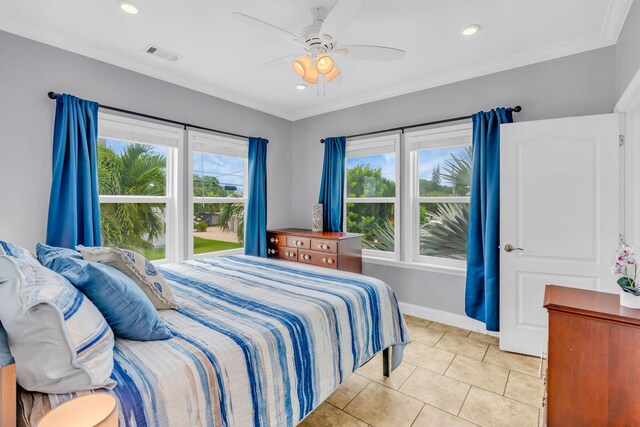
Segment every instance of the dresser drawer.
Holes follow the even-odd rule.
[[[286,238],[287,246],[296,248],[305,249],[310,249],[310,240],[311,239],[307,238],[292,236],[287,236]]]
[[[268,233],[267,238],[267,243],[270,245],[282,246],[286,246],[286,242],[287,236],[285,235],[270,233]]]
[[[331,253],[338,253],[338,241],[324,240],[312,239],[310,249],[316,251]]]
[[[298,249],[290,248],[282,246],[270,246],[268,249],[268,256],[273,257],[295,261],[297,261],[298,255]]]
[[[338,265],[337,256],[333,254],[324,253],[320,252],[304,250],[298,250],[298,261],[304,263],[330,268],[337,269]]]

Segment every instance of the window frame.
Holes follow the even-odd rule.
[[[466,271],[466,261],[424,255],[420,255],[420,203],[470,203],[470,197],[464,196],[441,197],[421,196],[419,192],[419,155],[420,151],[454,147],[465,147],[472,145],[473,131],[473,123],[464,124],[434,128],[405,133],[405,148],[406,170],[405,177],[409,185],[407,189],[405,201],[408,206],[407,211],[405,239],[406,258],[407,262],[444,269]],[[452,141],[452,138],[468,138],[468,141]]]
[[[199,259],[219,256],[244,254],[245,249],[244,242],[241,248],[198,254],[194,254],[194,237],[193,232],[194,204],[198,202],[207,203],[243,203],[245,208],[245,220],[248,197],[248,148],[249,144],[247,140],[228,137],[201,131],[187,130],[188,149],[186,163],[186,170],[188,174],[186,186],[187,204],[185,211],[187,220],[184,227],[186,235],[185,243],[186,247],[187,259]],[[217,155],[240,157],[244,157],[244,193],[242,198],[234,197],[195,197],[193,177],[194,171],[193,156],[195,152],[204,152]],[[246,235],[246,219],[245,221],[245,237]]]
[[[179,261],[183,259],[184,248],[180,237],[183,220],[181,208],[183,200],[182,192],[178,190],[183,185],[184,176],[182,164],[183,142],[183,130],[179,128],[99,111],[98,116],[98,138],[165,147],[167,151],[166,160],[166,192],[164,196],[99,195],[99,204],[114,203],[136,203],[165,204],[165,259],[151,261],[155,264],[162,264]]]
[[[399,132],[382,136],[347,141],[347,145],[344,164],[345,176],[343,206],[343,227],[345,231],[350,232],[347,228],[347,216],[348,212],[347,205],[350,203],[393,203],[394,207],[394,251],[390,252],[363,248],[362,253],[364,258],[374,258],[400,261],[400,256],[402,248],[401,227],[402,210],[400,200],[401,188],[401,158],[400,145],[401,140]],[[395,153],[395,197],[365,197],[351,198],[347,197],[347,163],[348,159],[353,158],[365,157],[390,153]],[[391,151],[385,149],[388,145],[393,145],[393,150]],[[358,154],[354,156],[349,154]]]

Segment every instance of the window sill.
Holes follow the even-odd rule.
[[[400,268],[424,271],[460,276],[466,276],[466,268],[460,267],[454,267],[414,262],[404,262],[390,259],[367,256],[363,256],[363,263],[365,263],[389,266]]]

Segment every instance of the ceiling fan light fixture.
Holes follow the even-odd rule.
[[[316,69],[313,65],[313,62],[310,56],[308,55],[297,59],[292,62],[292,66],[295,72],[303,78],[307,82],[312,84],[316,84],[318,80],[318,73]]]
[[[475,24],[471,24],[463,28],[462,33],[465,36],[471,36],[477,33],[480,29],[480,25]]]
[[[307,85],[305,84],[297,84],[296,87],[297,90],[302,91],[306,89],[307,87]]]
[[[332,72],[335,68],[335,64],[333,59],[325,54],[317,56],[316,67],[317,71],[321,74],[327,75]]]
[[[325,76],[326,81],[329,82],[333,80],[333,79],[337,77],[341,74],[338,68],[334,66],[332,70],[327,74]]]
[[[128,1],[120,1],[118,4],[120,8],[120,9],[129,14],[135,15],[139,12],[139,8],[138,7],[135,3]]]

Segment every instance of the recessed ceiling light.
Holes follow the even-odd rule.
[[[301,91],[306,89],[307,87],[307,85],[305,84],[298,84],[297,86],[296,84],[296,89],[300,90]]]
[[[140,11],[139,10],[138,6],[134,3],[129,1],[120,1],[119,3],[119,7],[125,12],[129,14],[136,14]]]
[[[475,34],[480,30],[480,26],[476,24],[466,26],[462,31],[462,34],[465,36],[470,36]]]

